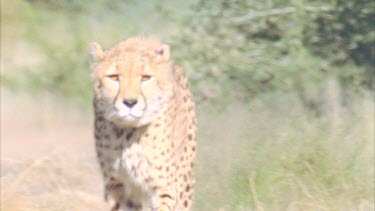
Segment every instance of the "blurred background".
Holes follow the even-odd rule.
[[[194,0],[139,1],[133,0],[1,0],[1,210],[108,210],[102,198],[102,182],[94,152],[91,74],[88,63],[88,44],[95,40],[107,49],[122,40],[135,35],[154,36],[171,45],[173,60],[184,68],[189,79],[197,106],[199,124],[194,210],[374,210],[374,79],[375,3],[371,0],[264,0],[218,0],[214,1]]]

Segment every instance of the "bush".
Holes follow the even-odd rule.
[[[359,76],[361,79],[361,83],[370,87],[374,88],[374,76],[375,54],[374,50],[375,36],[374,28],[375,18],[375,2],[370,0],[355,0],[349,1],[341,0],[337,0],[336,5],[334,10],[317,14],[314,18],[314,21],[304,29],[304,40],[307,46],[313,50],[313,52],[322,57],[327,57],[331,58],[334,64],[340,66],[352,62],[357,65],[366,67],[365,71],[361,72],[342,73],[340,75],[346,83],[354,78]]]
[[[348,89],[356,88],[360,85],[373,83],[373,76],[369,77],[373,72],[373,57],[374,30],[370,27],[373,21],[372,2],[367,3],[368,8],[360,7],[361,2],[348,2],[339,1],[328,4],[322,1],[301,1],[297,3],[290,1],[275,1],[271,3],[255,1],[230,1],[220,0],[215,2],[209,1],[201,1],[195,6],[193,16],[188,18],[187,25],[184,35],[180,36],[178,59],[182,61],[192,79],[196,95],[203,101],[208,99],[214,101],[225,99],[241,99],[246,101],[255,97],[263,97],[274,92],[296,92],[306,105],[320,104],[321,99],[307,99],[318,95],[328,78],[340,78],[342,84]],[[321,17],[331,17],[329,25],[319,21]],[[337,42],[329,45],[338,35],[343,42],[338,46]],[[347,62],[339,64],[337,58],[344,56]],[[341,26],[338,33],[332,29],[338,25]],[[348,15],[344,16],[351,7],[353,11]],[[358,46],[350,50],[350,46]],[[352,63],[360,66],[353,66]]]

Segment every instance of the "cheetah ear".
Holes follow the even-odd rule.
[[[155,50],[155,53],[158,57],[160,61],[169,61],[170,57],[170,49],[169,45],[165,44],[162,44],[160,48],[157,50]]]
[[[101,62],[104,58],[105,54],[102,48],[99,43],[93,42],[89,44],[90,60],[90,66],[93,68],[95,68],[97,64]]]

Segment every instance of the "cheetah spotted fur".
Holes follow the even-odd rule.
[[[188,82],[181,68],[170,61],[170,51],[169,46],[151,38],[136,37],[124,40],[105,52],[99,44],[94,42],[90,44],[91,67],[93,71],[93,83],[95,94],[94,100],[96,153],[99,161],[104,180],[104,199],[109,202],[112,210],[142,210],[175,211],[191,210],[192,204],[192,193],[194,181],[192,171],[195,156],[196,138],[195,132],[196,128],[195,105],[188,87]]]

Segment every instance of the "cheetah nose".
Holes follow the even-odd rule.
[[[123,103],[130,108],[132,108],[137,102],[137,100],[135,99],[125,99],[124,98]]]

